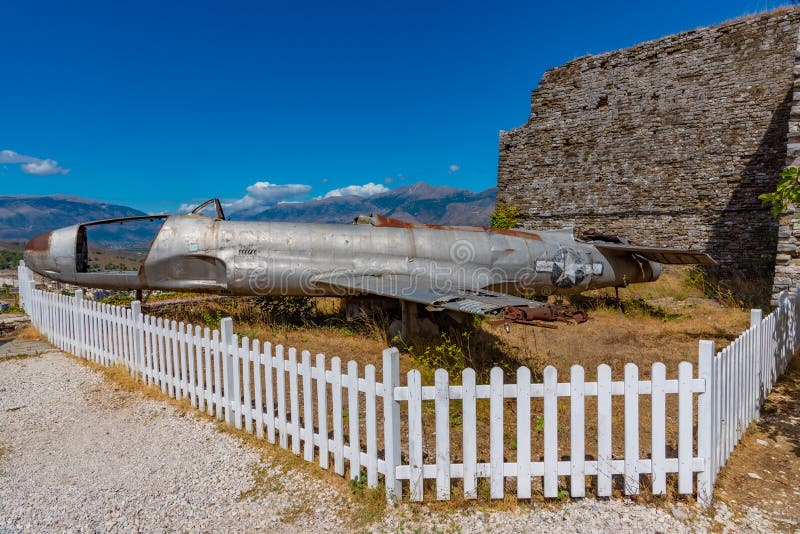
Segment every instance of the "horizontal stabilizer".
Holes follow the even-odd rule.
[[[616,253],[621,254],[634,254],[649,260],[664,264],[691,265],[715,265],[718,263],[706,253],[681,249],[664,248],[632,245],[620,243],[590,242],[602,252],[612,254]]]

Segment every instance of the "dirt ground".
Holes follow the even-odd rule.
[[[754,513],[754,509],[767,514],[772,521],[784,527],[786,531],[797,531],[800,520],[800,357],[795,356],[787,372],[778,383],[761,410],[761,419],[750,426],[740,443],[733,452],[725,468],[721,472],[715,489],[715,498],[725,502],[736,515],[743,516]]]

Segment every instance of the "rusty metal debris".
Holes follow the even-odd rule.
[[[492,324],[501,324],[505,326],[506,331],[509,331],[511,323],[550,328],[556,328],[554,323],[561,322],[572,322],[579,324],[586,322],[589,319],[585,312],[569,306],[550,304],[546,304],[538,307],[522,306],[510,306],[505,309],[505,317],[500,320],[492,321]]]
[[[235,295],[369,296],[423,305],[428,311],[480,315],[506,322],[541,326],[565,321],[584,322],[585,314],[546,303],[546,296],[657,280],[663,263],[711,264],[715,261],[702,252],[642,246],[619,238],[576,239],[571,230],[538,231],[414,224],[378,215],[359,217],[350,225],[236,221],[226,220],[220,202],[213,198],[186,215],[150,216],[89,222],[47,232],[29,241],[24,260],[37,273],[68,284],[104,289],[188,291]],[[135,268],[119,271],[91,264],[89,232],[105,231],[112,236],[124,235],[124,225],[150,224],[154,237],[141,248]],[[131,248],[122,241],[121,248]]]

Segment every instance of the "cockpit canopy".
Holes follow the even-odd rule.
[[[213,206],[215,210],[214,218],[218,220],[225,220],[225,216],[220,202],[218,198],[213,198],[199,205],[193,209],[190,213],[196,215],[209,216],[203,213],[209,211],[209,207]]]

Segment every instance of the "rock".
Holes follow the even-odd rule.
[[[688,515],[686,511],[681,507],[673,505],[671,509],[672,516],[680,521],[685,521],[688,519]]]

